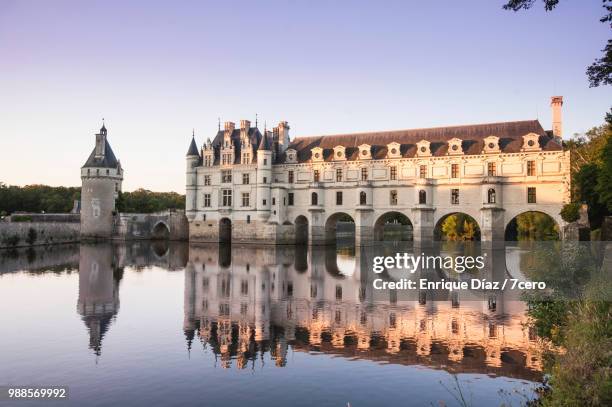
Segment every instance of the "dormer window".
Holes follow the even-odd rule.
[[[317,161],[323,161],[323,149],[319,147],[314,147],[316,148],[311,149],[311,160],[316,162]]]
[[[394,142],[387,144],[387,158],[397,158],[401,157],[400,147],[401,147],[399,143],[395,142]]]
[[[523,143],[522,150],[525,151],[536,151],[541,149],[539,143],[539,135],[534,133],[530,133],[523,136]]]
[[[292,149],[288,149],[287,151],[286,149],[286,158],[285,162],[288,163],[297,163],[297,154],[296,150]]]
[[[343,146],[338,146],[334,147],[334,157],[333,159],[337,161],[340,160],[346,160],[345,153],[345,147]]]
[[[462,140],[458,138],[454,138],[448,141],[448,154],[451,155],[459,155],[464,153],[463,151],[462,144]]]
[[[359,159],[363,160],[367,159],[371,159],[371,146],[367,144],[363,144],[359,146],[358,145],[359,151]]]
[[[423,140],[417,143],[417,156],[431,156],[430,146],[430,142],[426,140]]]
[[[499,143],[499,137],[495,136],[489,136],[485,138],[484,137],[483,143],[484,141],[483,152],[486,153],[498,153],[500,152]]]

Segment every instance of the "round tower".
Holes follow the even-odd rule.
[[[188,220],[191,221],[195,219],[197,208],[197,167],[199,163],[200,155],[195,140],[195,136],[193,132],[192,138],[186,157],[186,215]]]
[[[119,161],[114,154],[107,139],[107,131],[104,124],[96,136],[95,146],[88,159],[81,169],[82,186],[81,191],[81,223],[80,232],[82,238],[103,239],[111,238],[113,227],[113,214],[115,210],[115,203],[122,186],[123,170]]]
[[[257,200],[256,205],[258,217],[263,220],[270,218],[271,204],[272,165],[272,153],[271,149],[272,145],[271,136],[266,130],[264,133],[259,144],[257,152]]]

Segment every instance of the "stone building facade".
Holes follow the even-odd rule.
[[[288,122],[282,122],[271,131],[261,132],[247,120],[241,120],[239,129],[230,121],[199,148],[193,137],[186,158],[186,211],[191,241],[239,241],[243,242],[324,244],[335,242],[338,221],[354,221],[356,245],[365,244],[380,238],[383,226],[399,219],[411,226],[414,241],[433,240],[434,231],[448,215],[458,213],[468,214],[478,223],[483,241],[501,241],[509,223],[519,214],[531,211],[543,212],[551,217],[561,229],[564,223],[559,214],[562,206],[570,200],[570,155],[562,146],[561,96],[551,98],[553,129],[546,132],[538,120],[532,120],[446,127],[295,138],[290,140]]]

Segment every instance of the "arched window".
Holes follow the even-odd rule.
[[[488,199],[488,203],[491,204],[495,204],[496,202],[496,194],[495,189],[491,188],[489,189],[488,190],[488,195],[487,193]]]
[[[366,205],[367,203],[367,196],[366,192],[362,191],[360,193],[360,205]]]
[[[311,195],[311,205],[318,205],[318,194],[315,192],[314,191]]]
[[[419,193],[419,204],[426,204],[426,191],[424,190],[420,190]]]

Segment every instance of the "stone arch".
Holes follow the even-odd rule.
[[[355,221],[353,217],[344,212],[336,212],[328,217],[325,223],[325,238],[326,244],[338,244],[340,241],[344,244],[348,244],[352,243],[354,246],[355,240]],[[339,226],[341,230],[337,230]]]
[[[413,240],[413,225],[408,216],[400,212],[395,211],[391,211],[381,214],[374,224],[374,239],[378,241],[388,240],[409,241]]]
[[[219,220],[219,241],[222,243],[231,243],[232,237],[232,223],[230,219],[226,217],[223,218]]]
[[[295,218],[294,224],[295,226],[295,245],[304,245],[308,244],[309,236],[309,230],[308,232],[309,224],[308,219],[305,215],[300,215]]]
[[[152,229],[151,234],[151,239],[156,240],[169,240],[170,236],[170,229],[166,222],[160,220],[156,223]]]
[[[541,210],[533,210],[529,211],[524,211],[517,214],[509,220],[505,226],[504,233],[504,240],[508,241],[527,240],[559,240],[561,237],[561,228],[555,217]]]
[[[440,217],[436,223],[434,229],[434,240],[438,241],[447,240],[467,240],[480,241],[481,233],[481,229],[479,224],[475,217],[467,213],[458,211],[447,213]],[[452,216],[455,222],[456,226],[453,231],[444,231],[443,229],[448,226],[452,226],[451,220],[449,218]]]

